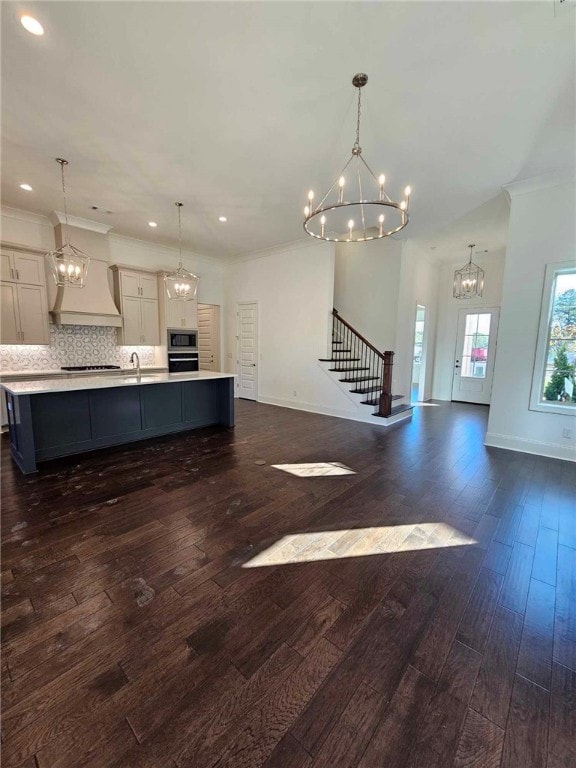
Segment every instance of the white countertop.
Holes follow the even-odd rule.
[[[67,378],[21,381],[13,381],[0,385],[7,391],[14,395],[27,395],[60,392],[64,392],[155,384],[231,378],[235,378],[235,374],[207,371],[171,374],[167,372],[149,373],[143,371],[141,377],[131,374],[108,376],[84,376],[77,378]]]

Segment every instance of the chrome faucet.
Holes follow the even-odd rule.
[[[134,351],[131,355],[130,359],[130,363],[132,363],[136,367],[138,379],[141,375],[140,366],[140,362],[138,353]]]

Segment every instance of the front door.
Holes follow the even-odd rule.
[[[198,304],[197,316],[198,318],[198,334],[199,366],[200,370],[219,371],[219,306],[210,304]]]
[[[258,303],[239,303],[237,312],[238,328],[238,397],[257,401],[258,389]]]
[[[459,314],[457,340],[452,389],[452,400],[482,404],[490,404],[499,313],[498,307],[497,308],[460,309]]]

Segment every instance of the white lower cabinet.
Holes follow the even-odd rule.
[[[28,285],[2,282],[0,286],[1,296],[1,325],[0,340],[2,344],[49,344],[49,339],[48,311],[45,287],[40,285]]]

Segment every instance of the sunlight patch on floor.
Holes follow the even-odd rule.
[[[288,464],[283,464],[271,465],[272,467],[289,473],[299,477],[321,477],[334,476],[351,475],[356,474],[354,470],[339,462],[314,462],[312,463]]]
[[[414,524],[345,529],[292,534],[284,537],[243,564],[243,568],[275,566],[293,563],[302,563],[409,551],[473,545],[477,543],[476,539],[445,523],[436,522]]]

